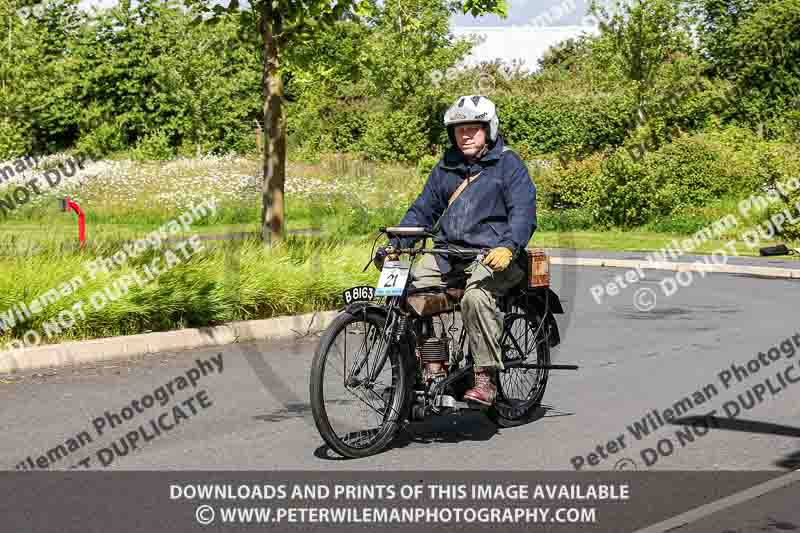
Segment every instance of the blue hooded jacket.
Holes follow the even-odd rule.
[[[456,147],[450,147],[432,171],[421,193],[411,206],[399,224],[401,226],[434,226],[438,220],[439,226],[435,242],[439,244],[446,243],[469,248],[485,248],[506,247],[512,250],[515,259],[521,255],[536,229],[536,189],[521,158],[510,149],[505,149],[504,139],[499,134],[496,142],[480,160],[472,164],[467,163],[462,152]],[[448,209],[448,199],[468,175],[473,175],[481,171],[480,176],[467,186]],[[392,240],[394,246],[408,247],[416,241],[412,237]],[[436,260],[444,274],[451,268],[444,257],[436,255]]]

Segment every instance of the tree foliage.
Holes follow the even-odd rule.
[[[284,91],[282,67],[287,49],[309,41],[338,21],[347,18],[357,19],[373,15],[377,5],[375,0],[263,0],[257,0],[253,6],[254,18],[258,20],[263,46],[262,65],[262,80],[263,110],[265,134],[262,225],[262,239],[267,243],[283,238],[284,228],[284,190],[286,163],[287,127],[284,109]],[[459,8],[476,16],[493,11],[505,16],[505,0],[447,0],[448,9],[453,10]],[[230,13],[239,11],[239,0],[232,0],[227,9],[217,5],[210,7],[207,0],[191,0],[193,4],[215,12],[215,17],[223,13]],[[379,11],[393,16],[388,7]],[[398,15],[403,33],[402,22],[404,13]],[[399,86],[404,86],[401,78]],[[416,23],[409,21],[412,26]]]
[[[590,9],[601,22],[601,30],[603,37],[595,48],[597,54],[608,59],[609,66],[618,68],[635,87],[641,98],[654,84],[659,71],[675,54],[689,52],[690,44],[687,15],[678,0],[627,0],[621,4],[622,9],[610,12],[594,0]]]
[[[188,153],[243,151],[254,148],[252,129],[259,110],[259,55],[252,43],[240,38],[237,18],[224,16],[210,31],[191,24],[193,17],[178,6],[151,0],[138,1],[135,6],[126,1],[93,15],[77,10],[77,0],[51,0],[30,11],[10,14],[5,20],[13,45],[2,69],[6,90],[0,89],[0,99],[8,122],[25,125],[22,151],[50,152],[76,145],[99,154],[135,147],[156,137],[166,139],[172,154],[182,149]]]
[[[373,15],[366,26],[348,22],[338,23],[314,40],[292,50],[287,54],[288,92],[296,102],[289,107],[289,131],[293,146],[300,147],[307,156],[321,151],[358,152],[377,159],[417,160],[431,144],[438,142],[442,128],[440,122],[442,108],[452,97],[446,94],[441,78],[446,70],[465,56],[470,46],[466,41],[455,41],[450,34],[448,23],[449,11],[438,4],[417,0],[387,0],[383,9]],[[391,132],[396,126],[402,141]]]
[[[731,39],[741,26],[743,22],[761,6],[770,3],[775,3],[776,0],[692,0],[690,8],[697,18],[699,52],[710,61],[711,66],[710,73],[714,75],[725,75],[740,62],[732,46]]]
[[[785,0],[779,3],[765,3],[753,12],[732,35],[730,45],[741,59],[737,68],[732,71],[732,77],[738,88],[737,94],[742,95],[742,115],[747,116],[750,123],[763,121],[771,125],[781,124],[800,131],[797,125],[800,109],[800,0]],[[781,116],[791,112],[792,117],[787,117],[793,124],[786,124]]]

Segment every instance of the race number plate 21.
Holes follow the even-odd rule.
[[[376,290],[376,296],[399,296],[403,293],[410,270],[410,263],[403,261],[386,261],[383,266]]]

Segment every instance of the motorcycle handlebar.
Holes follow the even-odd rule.
[[[379,229],[380,233],[386,234],[391,236],[400,237],[415,237],[422,238],[435,237],[435,235],[432,228],[427,226],[420,227],[404,226],[395,226],[393,227],[380,227]]]
[[[412,253],[417,254],[421,253],[424,254],[452,255],[468,258],[468,257],[485,256],[489,251],[489,249],[470,250],[466,250],[455,248],[395,248],[387,247],[386,250],[396,254]]]
[[[470,257],[487,254],[489,250],[487,249],[472,250],[460,249],[456,247],[442,248],[395,248],[390,245],[384,248],[387,252],[396,254],[411,253],[426,253],[446,255],[459,255],[465,257]],[[436,235],[429,226],[394,226],[392,227],[379,227],[380,234],[386,234],[391,236],[400,237],[434,238]]]
[[[473,249],[462,249],[454,246],[446,248],[395,248],[392,246],[387,246],[382,248],[387,255],[392,255],[409,254],[413,256],[422,253],[457,256],[464,258],[474,258],[481,263],[489,252],[489,248]],[[398,237],[435,238],[436,236],[430,227],[404,227],[397,226],[393,227],[379,227],[379,233]],[[372,262],[374,258],[370,258],[362,271],[366,271],[369,266]]]

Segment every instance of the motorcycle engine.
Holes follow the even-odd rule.
[[[419,348],[420,358],[424,364],[431,363],[446,363],[449,359],[449,339],[444,337],[440,338],[436,337],[427,337],[420,343]]]
[[[444,379],[447,374],[448,370],[446,365],[449,361],[449,341],[447,338],[427,337],[418,346],[418,354],[423,367],[423,381],[432,383],[436,383]]]

